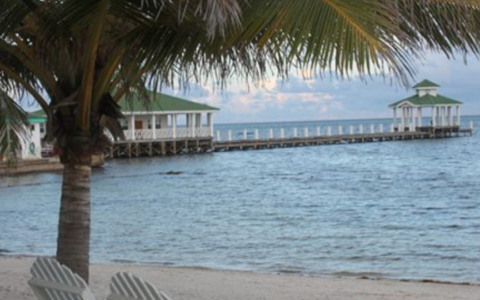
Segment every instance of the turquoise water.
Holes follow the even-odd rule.
[[[91,256],[93,262],[124,261],[143,262],[177,266],[198,266],[210,268],[343,276],[363,276],[402,279],[430,279],[446,281],[480,283],[480,161],[478,157],[480,146],[480,135],[474,133],[473,137],[322,146],[218,153],[160,158],[127,159],[110,161],[103,170],[95,170],[93,176],[92,235]],[[0,248],[14,254],[30,254],[53,255],[55,250],[61,179],[61,174],[46,173],[3,178],[0,184]],[[345,128],[350,124],[388,124],[387,119],[322,123],[315,122],[220,125],[215,130],[238,132],[260,128],[295,128],[312,127],[342,124]],[[465,126],[470,119],[479,124],[479,117],[464,118]],[[179,175],[168,175],[168,171],[178,171]]]

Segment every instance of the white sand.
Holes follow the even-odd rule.
[[[319,299],[328,300],[372,300],[377,299],[388,300],[392,299],[439,300],[450,299],[461,300],[465,299],[480,300],[480,286],[431,283],[402,282],[387,280],[372,280],[317,277],[290,275],[273,275],[244,272],[221,271],[181,268],[168,268],[150,265],[124,264],[93,264],[90,269],[90,285],[97,300],[106,299],[108,292],[109,280],[116,272],[125,271],[135,274],[149,281],[170,296],[172,300],[185,300],[189,299],[204,300],[285,300]],[[34,258],[20,257],[0,256],[0,300],[26,300],[35,299],[27,284],[29,277],[29,270]]]

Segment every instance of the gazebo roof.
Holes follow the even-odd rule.
[[[160,93],[150,92],[146,95],[150,101],[146,100],[138,94],[133,94],[129,100],[124,96],[118,103],[122,109],[122,112],[126,113],[145,112],[198,112],[207,111],[218,111],[219,109],[208,105],[195,102],[172,96]]]
[[[412,88],[427,88],[436,87],[440,87],[439,85],[430,81],[426,79],[418,83]]]
[[[430,94],[426,94],[420,97],[419,95],[414,95],[410,97],[396,102],[389,105],[389,107],[396,107],[400,106],[404,103],[414,106],[429,107],[439,105],[459,105],[463,104],[463,102],[446,97],[439,94],[435,96]]]

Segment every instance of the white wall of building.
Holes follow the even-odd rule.
[[[22,140],[22,144],[21,159],[34,159],[41,158],[41,152],[42,148],[41,143],[41,138],[42,134],[40,130],[40,123],[34,123],[30,125],[30,134],[27,138]]]

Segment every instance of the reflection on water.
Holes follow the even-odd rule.
[[[478,175],[480,164],[476,152],[480,145],[480,137],[465,138],[342,145],[236,152],[161,158],[152,158],[110,161],[104,170],[96,170],[93,175],[92,261],[123,261],[154,262],[178,266],[192,266],[291,273],[338,274],[359,276],[480,282],[480,180]],[[55,251],[61,173],[27,175],[3,180],[0,184],[0,248],[17,253],[53,255]]]

